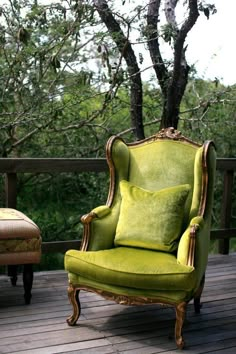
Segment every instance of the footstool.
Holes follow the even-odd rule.
[[[40,263],[41,253],[41,237],[39,228],[33,221],[20,211],[10,208],[0,208],[0,265],[8,265],[8,274],[11,278],[12,285],[16,285],[17,279],[17,265],[23,265],[23,278],[25,303],[29,304],[31,300],[31,292],[33,281],[33,264]]]

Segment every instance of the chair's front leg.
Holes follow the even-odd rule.
[[[73,308],[73,313],[67,320],[68,325],[73,326],[75,325],[80,315],[81,308],[79,298],[79,290],[72,286],[74,285],[70,284],[69,283],[68,292],[68,296],[71,304]]]
[[[186,310],[187,304],[186,302],[182,302],[182,303],[177,304],[175,308],[176,312],[176,316],[175,333],[175,338],[177,346],[179,349],[183,349],[185,343],[184,342],[182,334],[182,329],[185,317]]]

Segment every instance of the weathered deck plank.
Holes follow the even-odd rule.
[[[0,276],[0,353],[23,354],[78,353],[76,354],[101,353],[143,354],[160,353],[171,354],[180,352],[176,348],[173,337],[175,320],[175,313],[173,308],[164,308],[158,305],[128,307],[122,306],[106,300],[94,294],[82,292],[81,296],[82,312],[78,326],[68,327],[66,323],[66,317],[72,312],[67,296],[67,274],[63,271],[41,272],[35,274],[32,303],[28,306],[24,306],[22,282],[20,278],[16,288],[11,287],[8,277]],[[188,354],[212,353],[217,354],[230,354],[236,352],[236,253],[224,256],[220,255],[210,256],[206,277],[206,282],[202,298],[204,305],[200,315],[195,314],[191,303],[189,304],[184,329],[184,336],[187,344],[186,348]]]

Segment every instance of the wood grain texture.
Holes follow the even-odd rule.
[[[7,276],[0,275],[0,353],[22,354],[85,353],[103,353],[141,354],[160,353],[171,354],[180,352],[176,348],[173,336],[175,317],[174,309],[157,305],[137,306],[122,306],[102,298],[95,294],[82,292],[80,296],[82,311],[78,324],[74,327],[69,327],[65,320],[72,311],[67,296],[67,274],[63,271],[35,272],[32,302],[29,306],[24,306],[22,281],[20,275],[17,287],[12,287]],[[199,315],[194,314],[193,304],[189,303],[183,331],[188,354],[212,353],[217,354],[235,354],[236,347],[236,252],[228,255],[210,255],[208,265],[205,286],[202,297],[203,306]]]

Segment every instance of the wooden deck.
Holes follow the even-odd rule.
[[[76,327],[67,327],[66,318],[71,312],[71,307],[67,298],[67,276],[64,271],[56,272],[41,272],[35,274],[32,303],[28,306],[24,306],[22,283],[21,278],[17,287],[12,288],[6,276],[0,276],[0,353],[26,353],[31,354],[64,353],[103,353],[143,354],[152,353],[179,353],[173,339],[175,316],[174,309],[154,305],[135,307],[128,307],[109,302],[96,295],[83,292],[81,296],[82,314]],[[232,354],[236,353],[236,252],[229,255],[222,255],[210,256],[203,298],[204,304],[200,315],[195,314],[191,303],[189,304],[184,329],[184,336],[186,343],[186,353],[191,354],[199,353]]]

